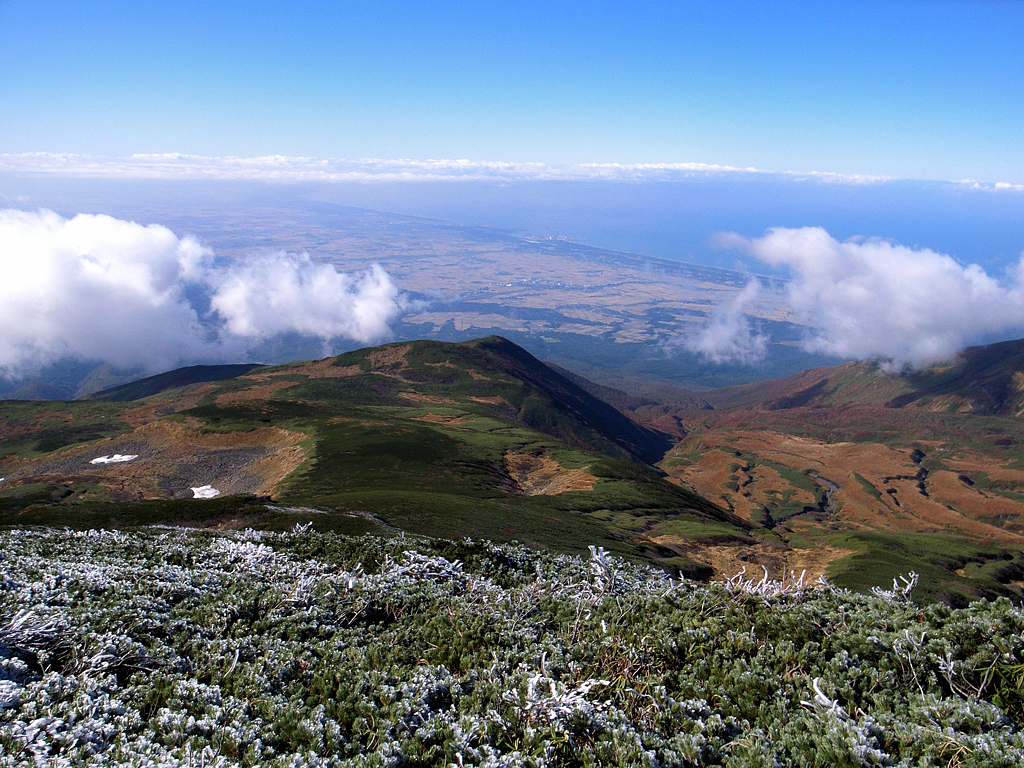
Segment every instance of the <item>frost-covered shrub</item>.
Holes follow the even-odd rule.
[[[694,766],[1021,765],[1024,754],[1013,690],[1024,663],[1024,612],[1004,600],[954,610],[942,605],[919,607],[909,600],[912,579],[867,596],[849,593],[793,575],[781,581],[739,574],[720,586],[672,582],[656,572],[623,563],[599,548],[578,559],[485,542],[321,535],[306,527],[287,534],[190,532],[164,528],[140,532],[13,530],[0,537],[0,765],[557,766],[567,765]]]

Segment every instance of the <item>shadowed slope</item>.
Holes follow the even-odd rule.
[[[219,381],[243,375],[263,366],[259,364],[237,364],[235,365],[197,365],[173,370],[100,391],[91,395],[86,399],[116,402],[125,402],[142,399],[169,390],[195,384]]]
[[[886,404],[890,407],[922,407],[932,410],[942,410],[994,415],[1020,416],[1024,403],[1024,340],[1013,340],[990,345],[969,348],[960,353],[952,364],[932,367],[920,373],[910,374],[905,377],[915,387],[914,391],[895,397]]]
[[[553,401],[558,410],[640,461],[651,464],[660,460],[671,446],[671,442],[662,434],[636,424],[613,407],[565,376],[538,360],[522,348],[499,335],[468,342],[463,346],[477,349],[491,355],[497,364],[510,374],[546,393]],[[573,443],[587,444],[586,437],[578,434],[571,421],[554,418],[535,409],[525,408],[518,414],[523,423]]]
[[[725,388],[700,394],[717,409],[783,410],[804,407],[883,406],[890,408],[914,407],[933,411],[1018,416],[1024,405],[1024,339],[964,349],[953,361],[934,365],[920,371],[889,372],[877,361],[851,362],[836,366],[814,369],[778,379]]]

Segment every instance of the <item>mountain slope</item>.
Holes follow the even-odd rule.
[[[781,410],[804,407],[839,407],[853,404],[882,405],[913,390],[913,385],[905,377],[885,371],[879,364],[871,362],[850,362],[839,365],[808,370],[778,379],[774,379],[699,393],[714,408],[720,410],[746,409],[763,410]]]
[[[804,407],[879,406],[894,408],[914,407],[932,411],[1019,416],[1024,408],[1024,340],[1016,340],[965,349],[949,362],[934,365],[920,371],[890,372],[876,362],[851,362],[836,366],[814,369],[777,379],[700,393],[703,397],[717,409],[781,410]]]
[[[930,594],[955,603],[978,595],[1024,597],[1024,466],[1019,447],[1024,444],[1024,420],[1019,418],[1024,370],[1024,342],[1016,341],[967,349],[952,362],[916,372],[888,373],[875,363],[852,363],[812,370],[773,381],[701,393],[714,410],[677,406],[671,413],[690,430],[660,465],[674,478],[799,548],[810,541],[843,553],[829,565],[829,575],[847,586],[862,587],[912,569],[921,574]]]
[[[572,443],[578,442],[583,447],[599,448],[600,443],[587,444],[587,436],[581,433],[574,423],[582,424],[594,435],[617,446],[635,459],[650,464],[660,460],[671,446],[671,442],[662,434],[636,424],[611,405],[595,396],[586,389],[554,369],[542,363],[522,348],[499,336],[492,336],[468,342],[464,346],[479,350],[492,358],[493,365],[549,396],[561,415],[553,417],[542,408],[530,407],[525,399],[518,416],[523,423]],[[570,418],[560,418],[564,414]]]
[[[259,364],[237,364],[235,365],[197,365],[177,369],[99,391],[90,395],[87,399],[105,401],[128,401],[137,400],[169,390],[196,384],[219,381],[243,375],[261,367]]]
[[[913,391],[895,397],[886,404],[890,407],[923,407],[928,409],[974,413],[978,414],[1020,416],[1024,410],[1024,340],[1016,340],[965,349],[949,366],[934,366],[919,373],[908,374],[904,378],[914,386]]]
[[[428,341],[390,344],[313,362],[253,369],[244,375],[217,382],[198,382],[208,371],[176,371],[139,384],[134,393],[181,379],[191,383],[131,402],[22,403],[1,405],[0,440],[15,449],[0,461],[0,498],[22,510],[34,503],[66,517],[72,512],[102,515],[103,504],[118,505],[117,519],[133,514],[124,504],[173,504],[183,515],[196,508],[192,489],[208,485],[224,494],[253,494],[274,499],[274,507],[323,510],[318,526],[350,526],[357,515],[360,526],[392,527],[432,535],[517,539],[569,551],[591,542],[694,574],[702,572],[686,555],[686,547],[653,543],[659,537],[745,540],[751,526],[687,489],[670,483],[642,463],[658,460],[669,443],[662,434],[643,428],[503,338],[493,337],[461,345]],[[48,429],[49,442],[43,447],[35,435]],[[118,387],[116,396],[129,397],[134,390]]]

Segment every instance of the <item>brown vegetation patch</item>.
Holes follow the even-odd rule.
[[[126,410],[122,412],[121,417],[130,427],[138,427],[174,412],[175,407],[166,402],[160,402],[151,400],[140,405]]]
[[[255,386],[242,390],[228,392],[217,396],[215,402],[219,404],[225,404],[258,400],[267,400],[271,398],[274,392],[296,385],[297,382],[291,379],[279,379],[261,386]]]
[[[587,468],[571,469],[564,468],[555,460],[546,455],[538,456],[509,450],[504,455],[506,469],[521,494],[529,496],[542,495],[555,495],[570,491],[591,491],[597,481],[597,477],[587,472]]]
[[[367,353],[366,360],[377,372],[395,372],[407,366],[406,356],[411,349],[411,345],[395,345],[377,348]]]
[[[937,413],[970,413],[976,410],[973,400],[958,394],[946,394],[932,397],[923,398],[910,402],[904,407],[915,408]]]
[[[805,583],[813,582],[820,576],[826,575],[829,565],[837,560],[855,554],[853,550],[827,546],[820,546],[813,548],[788,548],[782,545],[762,544],[744,544],[702,545],[677,536],[665,535],[650,539],[656,544],[678,548],[690,559],[713,568],[716,577],[723,578],[734,576],[745,567],[748,575],[763,576],[762,566],[767,568],[772,579],[786,579],[792,571],[798,578],[803,572]]]
[[[0,418],[0,441],[34,433],[46,422],[53,422],[72,423],[77,419],[68,412],[43,411],[32,415],[27,418],[20,419],[8,418]]]
[[[238,378],[258,382],[273,380],[281,376],[293,376],[298,375],[310,378],[343,378],[357,375],[362,372],[358,365],[340,366],[335,364],[336,358],[325,358],[298,364],[290,364],[285,370],[263,371],[254,371]]]
[[[418,403],[447,404],[455,403],[456,401],[448,398],[444,398],[437,396],[429,395],[413,391],[398,393],[400,397]]]
[[[0,419],[0,446],[5,441],[9,441],[22,436],[36,432],[47,418],[53,418],[48,414],[39,414],[28,419]],[[71,419],[62,418],[60,420],[66,423]]]
[[[121,418],[132,427],[138,427],[168,415],[195,407],[202,398],[207,395],[215,388],[215,384],[204,384],[188,392],[182,393],[176,390],[152,398],[148,398],[137,406],[131,407],[122,412]]]
[[[986,519],[1002,521],[1003,526],[1021,533],[1021,527],[1024,522],[1024,504],[994,493],[984,491],[976,486],[967,486],[955,472],[940,471],[930,475],[929,490],[933,498],[938,502],[949,507],[960,505],[969,507],[973,514]]]
[[[260,496],[274,497],[281,483],[305,461],[307,457],[305,450],[299,444],[278,449],[267,455],[259,458],[250,465],[249,471],[262,481],[253,493]]]
[[[691,465],[666,461],[662,466],[682,484],[692,486],[702,495],[725,504],[739,516],[753,520],[783,494],[788,494],[790,514],[795,503],[813,509],[779,523],[783,528],[821,530],[839,525],[864,530],[956,533],[1008,543],[1020,543],[1019,527],[1024,531],[1024,503],[970,486],[959,480],[957,473],[981,473],[1006,486],[1024,485],[1024,471],[1007,468],[998,460],[973,453],[961,453],[955,458],[939,450],[940,444],[926,441],[917,442],[928,455],[938,457],[949,470],[928,469],[917,462],[913,450],[866,442],[830,442],[768,430],[714,429],[698,435],[704,454]],[[789,468],[808,478],[825,477],[838,486],[831,494],[831,505],[819,510],[814,495],[800,488],[761,461]],[[678,455],[692,452],[693,434],[674,451]]]
[[[155,444],[160,443],[190,445],[206,447],[278,446],[295,444],[307,437],[302,433],[269,426],[249,430],[220,432],[205,429],[203,421],[196,419],[179,420],[175,419],[154,422],[130,433],[131,436],[146,436]],[[93,443],[93,449],[102,452],[100,443]],[[122,435],[110,440],[120,440],[127,436]]]
[[[944,459],[943,464],[953,471],[961,473],[982,473],[986,475],[992,480],[1004,484],[1008,487],[1017,487],[1024,488],[1024,471],[1003,466],[1003,461],[973,453],[959,452],[957,456]]]
[[[226,495],[241,493],[272,495],[279,484],[306,459],[305,450],[298,444],[307,437],[301,433],[268,426],[242,432],[211,432],[198,428],[198,421],[159,420],[115,437],[93,442],[21,464],[7,479],[14,486],[32,483],[89,483],[106,487],[115,499],[192,498],[191,487],[211,485]],[[94,458],[115,453],[138,456],[129,462],[95,465],[90,463]]]
[[[300,366],[296,372],[306,375],[310,378],[344,378],[359,375],[362,371],[358,365],[340,366],[334,364],[334,358],[328,358],[322,360],[310,362]]]
[[[446,415],[431,413],[424,414],[426,415],[411,418],[415,420],[431,423],[438,423],[455,425],[468,423],[470,420],[463,416]]]
[[[363,373],[358,365],[338,366],[334,364],[335,358],[323,359],[290,366],[284,371],[254,372],[238,379],[246,379],[256,383],[267,382],[259,386],[252,386],[246,389],[223,393],[215,399],[218,404],[266,399],[270,399],[274,392],[299,384],[304,378],[309,379],[347,378]]]
[[[468,399],[481,403],[494,405],[505,404],[508,402],[503,398],[498,396],[480,397],[472,396]]]

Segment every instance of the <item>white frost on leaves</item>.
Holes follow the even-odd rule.
[[[0,680],[0,710],[11,709],[21,706],[22,701],[18,693],[24,688],[13,680]]]
[[[595,585],[602,592],[614,592],[616,584],[616,570],[609,555],[603,547],[596,547],[590,544],[589,549],[591,556],[591,572],[595,580]]]
[[[734,576],[726,578],[724,582],[727,590],[734,594],[739,592],[766,597],[776,597],[787,594],[798,593],[808,590],[830,590],[834,589],[827,581],[824,576],[820,576],[816,581],[809,583],[805,582],[806,568],[798,576],[795,571],[790,571],[788,578],[773,580],[766,566],[762,565],[763,575],[759,581],[755,576],[746,577],[746,565]]]
[[[849,716],[843,707],[835,700],[826,695],[821,688],[821,679],[817,677],[812,680],[812,686],[814,693],[813,701],[800,701],[805,706],[815,708],[823,712],[835,715],[841,718],[848,718]]]
[[[541,718],[551,723],[567,719],[578,712],[594,713],[611,706],[611,702],[597,702],[589,700],[587,696],[594,687],[611,685],[609,680],[587,679],[570,689],[560,682],[542,675],[533,675],[527,682],[527,692],[525,709],[533,716]]]
[[[409,744],[440,745],[448,764],[484,768],[554,765],[556,743],[586,754],[598,738],[610,764],[663,766],[721,763],[732,749],[763,757],[763,765],[788,765],[785,740],[773,745],[760,727],[716,711],[687,661],[728,639],[737,690],[779,682],[778,698],[764,697],[765,706],[779,706],[796,728],[863,765],[896,765],[887,745],[956,739],[980,766],[1010,765],[981,756],[1024,756],[1024,741],[999,708],[981,699],[977,670],[1024,658],[1024,615],[1007,605],[961,611],[957,626],[990,635],[1007,647],[973,656],[953,645],[954,632],[885,629],[908,610],[905,603],[804,582],[793,573],[788,583],[735,577],[729,585],[678,584],[594,547],[588,559],[543,555],[503,544],[465,551],[465,562],[412,550],[422,539],[363,540],[369,573],[350,558],[324,562],[312,553],[352,543],[299,526],[289,532],[198,532],[166,528],[130,532],[13,530],[0,532],[0,768],[24,765],[194,766],[395,766],[407,761]],[[955,695],[902,691],[924,709],[869,709],[856,691],[884,673],[847,651],[806,658],[782,683],[755,660],[794,652],[787,639],[739,631],[716,639],[713,618],[761,601],[801,622],[820,620],[838,606],[837,621],[878,617],[866,642],[926,687],[933,672],[952,680]],[[495,637],[493,649],[460,671],[393,642],[410,642],[412,626],[426,632],[423,646],[440,652],[467,630]],[[347,722],[305,693],[313,678],[351,694],[367,714]],[[689,692],[683,699],[655,682],[667,658],[681,660],[673,672]],[[685,619],[638,637],[639,611]],[[408,666],[388,663],[392,651],[408,654]],[[769,586],[782,584],[781,599],[771,598]]]
[[[904,583],[900,584],[894,577],[892,590],[884,590],[880,587],[872,587],[872,593],[876,596],[891,602],[896,601],[909,601],[911,593],[917,585],[920,576],[915,572],[911,571],[908,576],[899,575],[899,579]]]

